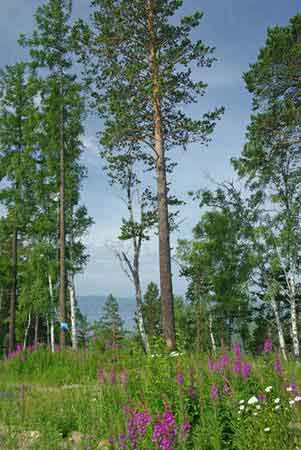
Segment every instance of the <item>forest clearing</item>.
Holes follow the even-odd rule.
[[[299,1],[232,1],[156,0],[25,0],[6,0],[1,8],[0,71],[0,450],[301,450],[301,368],[300,364],[301,232],[301,17]]]

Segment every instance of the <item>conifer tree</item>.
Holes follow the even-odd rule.
[[[65,324],[67,316],[66,305],[66,282],[67,278],[66,261],[66,241],[68,236],[67,221],[70,225],[72,221],[67,218],[68,214],[72,216],[75,207],[78,203],[80,182],[85,174],[84,170],[79,161],[82,150],[80,137],[83,133],[84,103],[81,85],[78,81],[73,69],[71,22],[72,0],[50,0],[45,4],[37,8],[35,16],[36,22],[36,28],[30,38],[21,35],[20,41],[21,45],[29,47],[32,67],[37,69],[42,81],[41,96],[41,107],[43,114],[43,120],[41,137],[42,159],[42,175],[48,186],[45,193],[46,195],[59,193],[59,308],[61,328],[60,333],[60,346],[65,346]]]
[[[107,150],[117,151],[125,145],[138,144],[147,168],[155,170],[156,176],[157,207],[159,224],[159,257],[161,302],[163,331],[167,347],[171,350],[176,345],[175,334],[171,266],[170,229],[168,206],[167,153],[172,147],[179,146],[185,148],[192,142],[207,143],[214,129],[215,123],[222,113],[222,109],[218,109],[195,120],[186,114],[182,106],[196,102],[198,96],[205,94],[206,84],[200,81],[194,81],[191,75],[191,67],[194,63],[201,67],[210,67],[213,61],[213,48],[207,47],[202,41],[192,42],[191,33],[199,25],[202,15],[199,11],[191,16],[182,18],[178,24],[174,24],[171,20],[182,5],[183,1],[159,0],[92,0],[91,30],[81,22],[75,27],[74,34],[78,42],[78,49],[87,68],[88,60],[92,66],[88,78],[94,82],[93,96],[95,107],[105,122],[101,143]]]
[[[123,322],[120,316],[119,311],[119,306],[117,300],[111,293],[107,298],[103,307],[104,314],[102,316],[99,322],[101,328],[105,335],[111,339],[113,345],[117,344],[123,336],[124,333],[123,328]]]
[[[18,284],[18,256],[19,240],[28,228],[33,207],[32,199],[33,183],[35,176],[37,144],[36,137],[38,122],[38,112],[35,104],[36,86],[35,76],[29,72],[25,63],[18,63],[13,66],[8,66],[0,72],[0,181],[5,180],[9,184],[0,191],[0,202],[7,208],[7,220],[9,224],[11,245],[10,286],[9,339],[9,353],[15,349],[16,329],[16,316]]]

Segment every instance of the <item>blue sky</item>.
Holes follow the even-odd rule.
[[[175,247],[178,238],[188,238],[200,215],[197,205],[191,202],[187,195],[188,191],[210,186],[225,179],[231,179],[235,176],[229,162],[231,157],[239,154],[243,146],[245,130],[249,119],[251,99],[245,88],[241,75],[256,58],[260,47],[264,45],[267,27],[277,24],[283,25],[287,23],[290,17],[301,11],[300,0],[184,0],[183,15],[198,9],[204,11],[204,17],[195,37],[201,38],[208,44],[216,47],[216,55],[218,62],[209,70],[200,70],[193,75],[209,83],[207,93],[191,111],[194,115],[201,114],[222,104],[226,109],[224,116],[219,123],[209,147],[192,146],[186,154],[176,149],[174,155],[179,164],[171,180],[176,194],[188,202],[181,212],[181,222],[180,230],[172,236],[172,246]],[[132,296],[133,288],[121,270],[112,249],[117,244],[116,239],[122,216],[125,211],[117,191],[110,188],[102,169],[102,164],[98,155],[99,150],[95,133],[102,127],[96,119],[86,123],[84,162],[88,169],[88,177],[83,185],[82,199],[96,223],[85,238],[91,258],[84,274],[77,277],[77,287],[79,295],[105,295],[111,292],[117,296]],[[33,14],[37,6],[44,3],[43,0],[2,0],[0,20],[0,66],[14,63],[24,57],[24,50],[19,48],[17,40],[20,33],[31,34],[34,23]],[[141,269],[143,288],[152,280],[158,282],[158,262],[157,239],[153,238],[143,249]],[[89,0],[74,0],[74,16],[88,17],[89,12]],[[186,286],[184,280],[180,279],[175,265],[173,269],[173,281],[175,293],[184,294]]]

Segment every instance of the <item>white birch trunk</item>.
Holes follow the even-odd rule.
[[[277,304],[274,297],[272,297],[271,302],[271,304],[274,314],[277,328],[279,343],[281,353],[284,359],[287,360],[286,350],[286,346],[284,336],[282,325],[281,323],[278,309]]]
[[[31,323],[31,312],[29,312],[28,321],[27,326],[25,330],[23,346],[23,350],[25,350],[27,346],[27,343],[28,335]]]
[[[69,288],[68,286],[70,297],[70,303],[71,323],[71,332],[72,344],[72,348],[76,350],[78,346],[77,335],[76,314],[76,307],[75,290],[74,275],[70,273],[69,280]]]
[[[291,298],[290,306],[291,312],[291,326],[292,332],[293,350],[294,356],[295,358],[299,358],[300,354],[299,349],[299,343],[298,332],[297,321],[296,302],[295,298]]]
[[[212,315],[210,312],[209,317],[209,332],[212,348],[213,354],[216,355],[216,344],[214,335],[213,330]]]
[[[48,275],[49,290],[51,303],[51,307],[50,326],[50,338],[51,348],[52,352],[55,352],[55,343],[54,324],[54,307],[53,290],[52,279],[50,273]]]

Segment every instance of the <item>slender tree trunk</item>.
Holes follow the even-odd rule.
[[[25,350],[27,346],[27,343],[29,331],[31,324],[31,312],[30,310],[28,317],[28,322],[25,330],[23,346],[23,350]]]
[[[213,322],[212,315],[213,314],[209,313],[209,333],[212,347],[212,351],[215,356],[216,354],[216,344],[214,335],[213,330]]]
[[[201,342],[202,334],[201,325],[202,311],[201,302],[199,299],[196,305],[196,314],[197,340],[197,352],[200,353],[201,351]]]
[[[296,301],[295,297],[292,297],[291,300],[290,304],[291,314],[291,328],[292,332],[293,350],[294,356],[297,360],[298,359],[300,355],[299,346],[299,340],[298,333],[297,320]]]
[[[75,288],[74,275],[72,272],[69,277],[69,288],[70,300],[71,320],[71,330],[72,344],[72,348],[76,350],[78,347],[77,333],[76,318],[76,305]]]
[[[154,123],[154,138],[156,158],[157,188],[158,209],[159,223],[159,247],[160,281],[161,309],[163,332],[168,350],[172,350],[176,348],[175,320],[174,315],[173,292],[172,285],[171,262],[170,236],[168,210],[168,196],[166,174],[166,167],[163,137],[160,91],[154,27],[154,14],[155,0],[147,0],[148,18],[147,23],[150,43],[149,48],[149,58],[152,80],[152,90]]]
[[[151,352],[150,351],[149,341],[146,333],[145,328],[142,310],[142,296],[140,279],[139,272],[139,263],[137,255],[135,255],[134,258],[134,279],[136,295],[137,320],[138,324],[138,328],[144,350],[147,353]]]
[[[34,343],[37,348],[38,343],[38,339],[39,323],[39,318],[38,314],[36,314],[35,319],[35,326]]]
[[[51,275],[52,274],[48,273],[48,278],[49,288],[51,307],[50,327],[50,339],[51,349],[53,353],[55,350],[55,343],[54,324],[54,305],[53,288]]]
[[[65,282],[65,153],[64,120],[64,112],[63,97],[64,93],[63,88],[62,74],[61,76],[61,103],[62,101],[60,116],[60,279],[59,298],[60,320],[60,346],[62,349],[65,345],[65,329],[61,325],[65,320],[65,295],[66,291]]]
[[[16,313],[17,291],[17,256],[18,236],[16,226],[14,223],[14,227],[12,239],[12,279],[11,283],[10,306],[9,330],[9,350],[8,348],[9,354],[15,350],[16,340],[16,332],[15,328],[16,324]]]
[[[287,360],[286,350],[286,346],[284,336],[282,325],[280,318],[278,309],[276,301],[274,297],[272,297],[271,302],[271,304],[274,314],[277,328],[279,343],[280,350],[282,355],[285,360]]]

